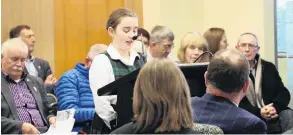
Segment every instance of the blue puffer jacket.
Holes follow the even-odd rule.
[[[58,110],[64,110],[74,108],[75,110],[75,116],[74,114],[75,121],[79,123],[85,121],[94,119],[95,109],[92,92],[90,88],[88,75],[89,77],[89,69],[84,67],[84,65],[80,63],[77,63],[74,69],[65,72],[59,80],[56,87],[55,92],[56,95],[58,99]],[[77,132],[84,127],[80,126],[75,126],[72,131]]]

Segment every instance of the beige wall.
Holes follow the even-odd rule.
[[[177,46],[172,52],[172,56],[176,57],[177,53],[177,48],[183,35],[187,32],[192,31],[197,31],[203,34],[205,30],[211,27],[221,27],[225,29],[230,47],[234,47],[240,34],[244,32],[252,32],[258,35],[261,48],[260,53],[264,58],[274,63],[275,56],[273,55],[275,50],[274,47],[274,7],[273,0],[181,0],[179,4],[177,0],[143,0],[143,5],[144,27],[149,31],[157,24],[164,25],[170,27],[175,34],[175,45]]]
[[[144,27],[150,32],[153,27],[157,24],[167,26],[172,29],[175,34],[175,47],[171,54],[175,59],[177,54],[177,50],[181,39],[186,32],[193,31],[197,31],[203,34],[205,30],[211,27],[220,27],[225,28],[230,48],[236,45],[239,35],[244,32],[253,32],[259,37],[259,43],[261,47],[260,54],[263,58],[274,63],[275,63],[274,24],[274,0],[181,0],[180,3],[176,0],[143,0],[143,5]],[[287,86],[288,81],[287,72],[287,63],[285,59],[279,59],[279,71],[285,85]]]
[[[1,42],[9,38],[9,30],[14,27],[20,24],[26,24],[30,26],[36,35],[36,41],[35,50],[33,53],[34,56],[42,58],[46,60],[50,63],[52,70],[54,71],[54,36],[53,8],[53,0],[1,0]]]

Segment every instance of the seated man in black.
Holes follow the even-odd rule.
[[[293,127],[293,112],[288,106],[290,99],[290,94],[288,90],[284,85],[275,66],[270,62],[263,60],[258,53],[259,49],[260,49],[256,35],[252,33],[245,33],[240,36],[236,48],[240,51],[244,53],[248,60],[250,65],[250,78],[252,82],[249,89],[247,94],[240,103],[239,107],[243,108],[257,116],[262,119],[266,121],[268,126],[268,133],[278,133],[286,131]]]
[[[25,43],[19,38],[14,38],[7,41],[2,44],[1,59],[2,60],[1,67],[1,128],[1,132],[4,134],[37,134],[46,132],[50,124],[55,125],[56,121],[56,117],[48,112],[51,112],[46,107],[47,104],[45,88],[43,82],[40,78],[25,74],[24,71],[24,64],[28,54],[28,49]]]

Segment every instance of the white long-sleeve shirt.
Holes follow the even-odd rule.
[[[95,57],[89,71],[89,79],[90,85],[93,95],[95,106],[95,110],[99,117],[104,121],[106,125],[110,128],[110,121],[116,119],[117,115],[113,108],[112,108],[111,104],[116,104],[117,99],[117,95],[107,96],[98,96],[97,91],[104,86],[116,80],[115,79],[115,78],[112,66],[110,61],[108,57],[104,54],[100,54]],[[111,59],[118,60],[118,59],[122,62],[127,65],[132,66],[134,65],[135,58],[140,56],[134,51],[131,51],[130,55],[130,59],[128,60],[123,59],[117,50],[110,44],[107,50],[108,54],[110,55]]]

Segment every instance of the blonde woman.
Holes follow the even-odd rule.
[[[195,32],[188,32],[182,39],[178,50],[178,54],[177,56],[180,61],[180,63],[189,63],[202,62],[206,62],[208,61],[206,56],[201,57],[199,60],[197,60],[199,56],[203,54],[203,52],[207,51],[207,47],[208,45],[205,39],[199,34]],[[198,61],[195,61],[196,60]]]

